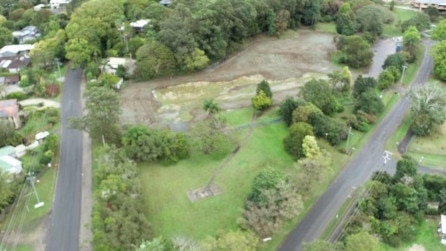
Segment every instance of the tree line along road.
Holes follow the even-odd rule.
[[[409,103],[404,99],[400,99],[375,129],[370,139],[357,153],[352,160],[339,174],[333,182],[291,233],[287,237],[279,249],[280,251],[302,250],[302,246],[304,242],[310,242],[320,237],[343,203],[352,193],[354,189],[364,184],[371,176],[376,171],[386,168],[382,162],[382,157],[385,150],[384,145],[386,141],[395,131],[402,121],[409,108]],[[423,40],[425,49],[421,65],[414,80],[408,86],[415,86],[423,84],[427,81],[433,67],[433,60],[427,53],[434,41],[428,40]]]

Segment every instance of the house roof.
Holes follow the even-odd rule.
[[[28,66],[30,64],[31,60],[29,56],[27,55],[15,55],[17,56],[7,57],[0,57],[0,68],[11,69],[17,69]]]
[[[446,5],[446,1],[444,0],[417,0],[412,2],[415,2],[413,3],[425,4],[429,4],[442,5]]]
[[[0,101],[0,118],[5,117],[10,117],[14,116],[18,113],[19,109],[16,99],[12,99],[8,100],[4,100]]]
[[[7,55],[3,53],[17,54],[21,52],[24,52],[29,51],[34,48],[34,44],[20,44],[18,45],[7,45],[0,49],[0,55],[5,56],[3,55]]]
[[[20,173],[22,170],[21,163],[22,162],[10,156],[3,156],[1,157],[0,158],[0,170],[3,171],[10,173]]]
[[[71,0],[50,0],[50,4],[54,5],[67,4],[71,2]]]
[[[141,19],[134,22],[131,22],[130,25],[131,27],[136,28],[142,28],[147,25],[150,21],[150,19]]]
[[[11,146],[5,146],[1,148],[0,149],[0,157],[5,156],[6,156],[10,155],[14,153],[14,155],[16,151],[15,147]]]
[[[160,0],[159,3],[163,5],[170,5],[171,4],[171,0]]]

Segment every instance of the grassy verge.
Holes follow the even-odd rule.
[[[348,197],[344,203],[341,206],[337,213],[336,217],[332,219],[327,227],[322,234],[320,238],[327,241],[337,226],[343,218],[343,217],[350,209],[354,208],[356,203],[359,198],[360,200],[360,196],[364,194],[364,187],[362,187],[362,188],[354,190],[352,196]],[[348,222],[348,218],[345,218],[343,224],[345,224]]]
[[[30,210],[25,220],[29,226],[27,228],[32,228],[36,226],[44,216],[45,216],[51,211],[53,203],[54,191],[57,174],[57,169],[53,167],[54,168],[48,168],[38,179],[35,184],[36,191],[41,202],[44,202],[44,206],[40,208],[35,209],[34,205],[38,203],[36,196],[32,195],[28,205]]]
[[[401,125],[397,128],[396,132],[386,141],[386,149],[395,153],[399,152],[398,151],[397,148],[398,144],[402,141],[410,127],[411,121],[411,117],[408,113],[403,120]]]
[[[405,72],[404,79],[402,79],[402,83],[405,85],[407,85],[413,81],[420,66],[421,65],[425,49],[423,45],[420,45],[417,52],[416,57],[417,58],[415,62],[411,64],[409,64]]]

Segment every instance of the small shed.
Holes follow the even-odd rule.
[[[47,137],[47,135],[48,137],[50,133],[47,131],[43,131],[45,132],[40,132],[35,135],[35,140],[38,141],[39,141]]]

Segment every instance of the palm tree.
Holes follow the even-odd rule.
[[[212,99],[208,99],[206,100],[205,100],[203,105],[203,109],[208,112],[208,115],[214,117],[214,115],[215,115],[221,111],[221,109],[219,105]]]
[[[224,121],[220,118],[216,116],[215,115],[219,113],[221,111],[221,107],[212,99],[208,99],[206,100],[205,100],[203,105],[203,109],[208,112],[208,115],[211,119],[211,127],[215,129],[221,129],[223,126]]]

